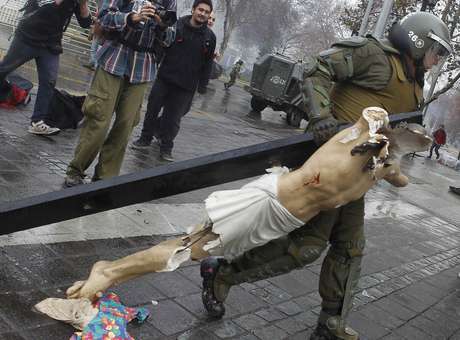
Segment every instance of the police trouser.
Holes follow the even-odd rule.
[[[83,176],[85,171],[99,154],[99,158],[95,170],[93,179],[102,179],[112,177],[119,174],[128,141],[133,129],[138,123],[140,119],[140,111],[147,83],[134,84],[130,83],[127,78],[112,75],[99,67],[96,72],[90,89],[83,105],[82,110],[85,118],[74,157],[67,170],[67,175]],[[109,130],[114,112],[117,113],[110,132]]]
[[[163,152],[171,152],[174,145],[174,140],[180,129],[180,123],[182,118],[190,109],[193,100],[194,92],[183,89],[173,84],[168,83],[157,77],[150,94],[147,107],[147,111],[145,115],[141,137],[146,140],[152,140],[153,136],[158,137],[160,144],[160,150]],[[161,109],[163,114],[159,116]]]
[[[236,75],[230,75],[230,79],[229,82],[225,83],[225,85],[228,89],[229,88],[235,84],[236,80]]]
[[[294,269],[302,267],[318,259],[329,243],[330,248],[322,264],[319,285],[319,292],[322,298],[322,309],[332,315],[341,314],[342,308],[350,308],[351,302],[351,294],[348,298],[349,306],[343,306],[344,300],[356,285],[359,277],[361,259],[364,248],[364,197],[338,209],[322,212],[311,220],[303,227],[291,232],[288,236],[251,250],[236,259],[230,264],[220,270],[217,279],[230,285],[259,280],[286,273]]]

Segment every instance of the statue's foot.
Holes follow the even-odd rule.
[[[93,301],[97,298],[98,293],[102,293],[107,289],[113,284],[112,280],[106,275],[104,271],[107,267],[110,262],[106,261],[98,261],[92,267],[90,275],[86,281],[78,281],[66,291],[67,297],[73,299],[83,298],[87,298]]]

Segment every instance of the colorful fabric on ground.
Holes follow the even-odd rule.
[[[69,340],[135,340],[127,333],[127,325],[130,321],[135,320],[139,323],[143,322],[148,318],[149,314],[148,310],[144,308],[132,308],[122,305],[118,296],[112,292],[104,295],[96,302],[95,307],[99,309],[99,312],[93,320],[80,332],[76,332]]]

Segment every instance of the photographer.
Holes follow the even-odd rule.
[[[91,19],[86,0],[79,1],[71,0],[28,0],[23,8],[24,14],[20,20],[13,40],[6,55],[0,63],[0,83],[4,82],[7,75],[28,61],[35,59],[38,73],[39,84],[33,113],[31,119],[31,124],[28,130],[31,134],[50,135],[58,133],[60,129],[51,127],[46,124],[46,117],[56,82],[59,64],[59,56],[62,52],[62,40],[63,34],[70,22],[72,15],[75,14],[81,27],[89,28],[91,24]]]
[[[142,132],[140,138],[132,143],[134,148],[144,148],[149,147],[154,136],[158,136],[160,147],[160,159],[164,161],[175,161],[172,155],[173,143],[179,131],[181,119],[189,110],[196,90],[200,93],[205,93],[211,72],[216,42],[215,34],[208,28],[208,20],[213,8],[212,0],[195,0],[192,7],[192,14],[180,18],[177,23],[175,40],[165,52],[165,56],[159,70],[157,78],[150,94]],[[157,117],[163,108],[162,117]]]
[[[154,51],[157,38],[167,26],[175,23],[176,0],[163,0],[155,6],[163,7],[160,11],[148,1],[141,1],[105,0],[98,16],[98,25],[106,40],[97,53],[97,61],[98,67],[83,107],[85,119],[73,160],[69,163],[65,185],[69,187],[84,183],[85,172],[99,153],[99,157],[93,177],[93,181],[118,175],[122,164],[128,139],[134,127],[138,124],[140,112],[147,84],[153,80],[156,72]],[[110,131],[109,130],[114,112],[116,112],[115,120]]]

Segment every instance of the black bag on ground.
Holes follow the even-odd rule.
[[[82,106],[86,96],[73,96],[63,90],[54,89],[54,93],[49,106],[46,122],[48,125],[62,129],[77,128],[79,122],[83,119]]]

